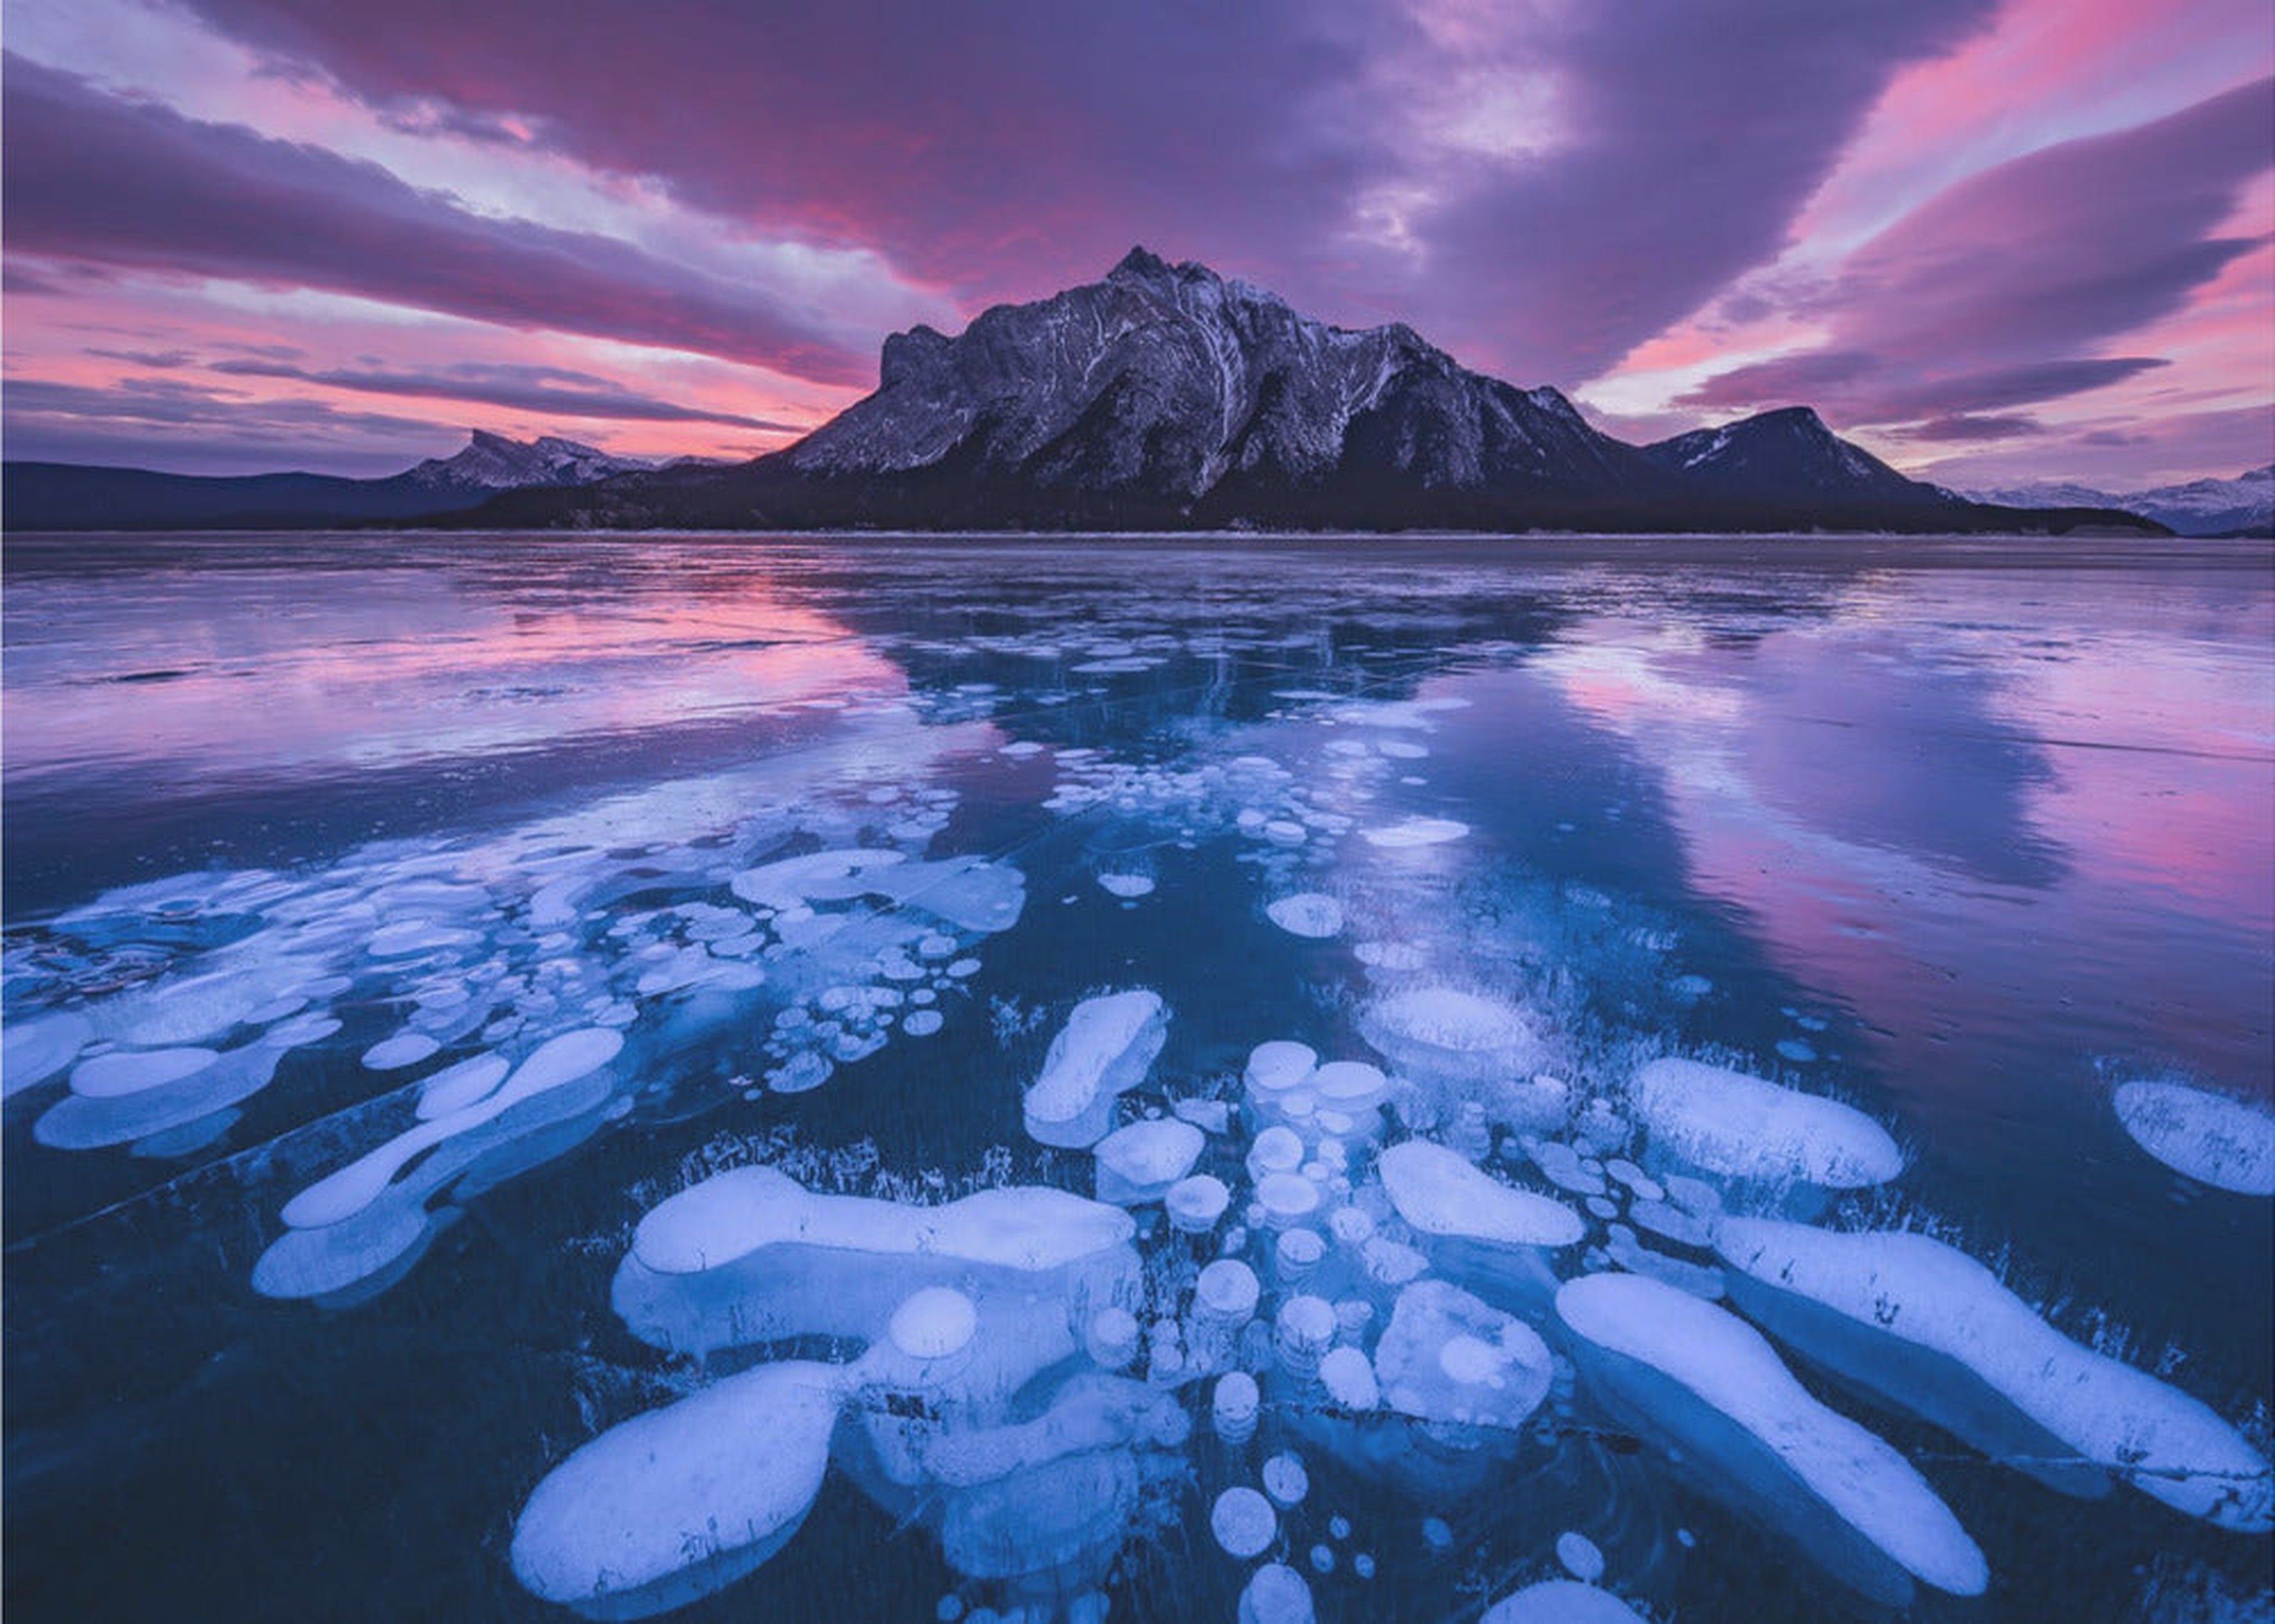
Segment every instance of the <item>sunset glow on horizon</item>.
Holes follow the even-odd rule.
[[[1063,8],[1027,0],[969,17],[884,0],[809,10],[692,4],[345,6],[325,0],[17,0],[10,5],[4,94],[5,454],[217,474],[294,468],[372,476],[456,450],[471,427],[524,438],[556,433],[625,454],[745,458],[787,444],[873,388],[884,336],[921,321],[954,332],[984,308],[1098,278],[1133,243],[1253,282],[1343,326],[1402,321],[1479,371],[1569,390],[1599,427],[1639,442],[1796,402],[1908,472],[1953,485],[2066,479],[2116,489],[2241,472],[2275,457],[2275,28],[2264,0],[1939,0],[1854,11],[1768,0],[1617,8],[1425,0],[1398,5]]]

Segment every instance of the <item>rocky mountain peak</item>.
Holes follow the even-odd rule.
[[[1101,279],[1032,304],[990,308],[955,338],[920,326],[886,341],[879,389],[784,455],[802,472],[836,478],[896,476],[957,467],[991,483],[1065,493],[1070,500],[1122,492],[1190,513],[1215,500],[1319,493],[1357,475],[1393,487],[1484,492],[1506,483],[1603,485],[1650,473],[1629,449],[1599,434],[1554,390],[1526,392],[1463,369],[1403,324],[1349,331],[1303,316],[1275,294],[1190,261],[1176,265],[1138,245]]]

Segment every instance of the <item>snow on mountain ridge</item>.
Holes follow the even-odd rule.
[[[1354,331],[1304,318],[1277,295],[1192,262],[1172,265],[1140,247],[1102,279],[1027,306],[992,307],[953,340],[923,327],[887,340],[879,389],[785,454],[801,472],[826,474],[902,473],[970,463],[984,476],[1071,490],[1129,490],[1190,503],[1231,480],[1301,485],[1326,479],[1353,460],[1357,439],[1398,473],[1428,488],[1479,489],[1507,479],[1607,480],[1625,451],[1599,434],[1553,389],[1521,390],[1466,370],[1401,322]]]
[[[2152,519],[2180,534],[2201,536],[2266,531],[2275,525],[2275,464],[2226,479],[2210,478],[2127,492],[2112,492],[2075,482],[2043,481],[2013,487],[1969,488],[1961,494],[1970,500],[2008,506],[2034,507],[2052,505],[2105,507],[2134,512]]]
[[[415,486],[438,489],[499,490],[586,484],[620,473],[652,469],[658,465],[649,459],[619,457],[561,436],[545,435],[527,443],[482,430],[472,430],[467,447],[448,458],[427,458],[400,477]]]

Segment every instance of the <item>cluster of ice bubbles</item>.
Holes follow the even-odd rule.
[[[1311,1620],[1325,1584],[1369,1584],[1376,1559],[1311,1488],[1315,1467],[1426,1495],[1461,1497],[1518,1471],[1526,1447],[1587,1424],[1618,1426],[1874,1601],[1902,1606],[1919,1586],[1975,1596],[1990,1582],[1985,1557],[1924,1476],[1892,1445],[1812,1396],[1786,1363],[1792,1356],[2065,1494],[2102,1495],[2120,1483],[2217,1526],[2256,1533],[2275,1526],[2268,1462],[2205,1404],[2064,1336],[1967,1254],[1917,1233],[1837,1231],[1789,1216],[1900,1177],[1903,1157],[1884,1128],[1848,1105],[1697,1061],[1661,1056],[1592,1103],[1531,1067],[1546,1041],[1524,1008],[1475,991],[1393,978],[1367,1003],[1360,1025],[1376,1058],[1328,1058],[1288,1039],[1257,1044],[1229,1099],[1153,1081],[1169,1013],[1146,988],[1100,993],[1073,1007],[1022,1100],[1029,1134],[1058,1151],[1092,1153],[1094,1197],[1039,1186],[999,1188],[935,1207],[813,1192],[777,1170],[750,1167],[702,1180],[648,1212],[616,1275],[612,1306],[632,1333],[662,1350],[704,1356],[831,1337],[859,1349],[843,1360],[765,1362],[601,1434],[552,1469],[521,1512],[512,1562],[532,1591],[596,1617],[632,1618],[673,1607],[749,1573],[792,1538],[833,1461],[883,1507],[928,1527],[986,1605],[964,1617],[1105,1617],[1107,1576],[1129,1541],[1197,1495],[1224,1557],[1247,1569],[1238,1615],[1251,1624]],[[1568,1530],[1531,1582],[1487,1613],[1495,1622],[1637,1619],[1593,1539]]]
[[[552,1467],[521,1509],[510,1557],[532,1592],[599,1618],[662,1613],[746,1576],[793,1539],[833,1465],[898,1519],[925,1527],[982,1605],[947,1597],[941,1616],[1103,1618],[1117,1557],[1150,1527],[1203,1520],[1238,1574],[1246,1624],[1364,1612],[1378,1555],[1313,1477],[1451,1505],[1511,1477],[1557,1437],[1614,1426],[1877,1602],[1986,1588],[1983,1552],[1910,1461],[1801,1386],[1789,1357],[2065,1494],[2138,1492],[2221,1528],[2271,1527],[2269,1463],[2233,1426],[2174,1386],[2068,1339],[1966,1253],[1921,1235],[1818,1227],[1829,1198],[1898,1181],[1904,1159],[1883,1127],[1848,1105],[1724,1066],[1661,1054],[1607,1076],[1571,1054],[1550,1011],[1439,962],[1413,882],[1469,832],[1455,820],[1375,804],[1424,758],[1440,702],[1335,702],[1316,772],[1254,754],[1142,767],[1077,748],[1056,752],[1051,811],[1150,820],[1171,841],[1236,835],[1266,894],[1262,916],[1299,942],[1328,942],[1365,919],[1351,954],[1370,978],[1342,1055],[1281,1038],[1254,1045],[1236,1081],[1156,1077],[1170,1014],[1154,991],[1130,986],[1074,1005],[1019,1103],[1032,1139],[1091,1161],[1091,1192],[1009,1186],[939,1205],[815,1191],[768,1167],[717,1174],[653,1207],[616,1273],[612,1309],[649,1346],[734,1372],[603,1431]],[[67,1079],[35,1129],[47,1144],[180,1155],[217,1137],[292,1050],[322,1045],[373,1008],[397,1018],[359,1051],[375,1073],[427,1067],[394,1106],[401,1129],[291,1198],[255,1283],[280,1296],[351,1297],[408,1267],[452,1201],[560,1152],[736,1033],[754,1072],[715,1085],[797,1091],[899,1035],[920,1038],[1024,900],[1020,873],[1003,862],[932,855],[954,797],[883,782],[831,798],[793,785],[761,812],[750,782],[686,787],[483,842],[373,847],[314,876],[208,875],[117,892],[53,925],[82,960],[69,975],[19,959],[8,1028],[9,1090]],[[1487,1616],[1496,1624],[1636,1618],[1621,1562],[1575,1527]],[[2243,1189],[2258,1178],[2251,1127],[2164,1091],[2119,1096],[2128,1129],[2171,1165]],[[105,943],[180,943],[164,974],[104,991]],[[1115,892],[1135,903],[1154,876],[1114,869]],[[1340,844],[1378,869],[1321,872]]]
[[[412,1077],[376,1102],[353,1098],[350,1134],[379,1140],[283,1203],[283,1231],[254,1265],[253,1286],[268,1296],[345,1301],[398,1279],[464,1200],[571,1149],[657,1087],[803,1092],[897,1037],[923,1038],[941,1030],[943,1007],[981,966],[974,946],[1019,918],[1025,884],[1017,867],[977,857],[926,857],[957,798],[945,788],[903,788],[858,761],[849,773],[768,796],[741,778],[676,782],[485,839],[374,844],[313,873],[199,873],[113,890],[13,946],[4,1071],[11,1096],[61,1076],[64,1091],[34,1122],[37,1141],[62,1151],[126,1145],[148,1157],[186,1157],[223,1138],[295,1049],[317,1052],[295,1091],[324,1090],[323,1061],[377,1078]],[[377,1013],[389,1027],[346,1054],[330,1039]]]

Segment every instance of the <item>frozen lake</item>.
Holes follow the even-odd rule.
[[[10,1619],[959,1619],[1470,1620],[2266,1620],[2271,1601],[2270,1389],[2275,1379],[2275,586],[2264,543],[921,541],[687,538],[11,537],[5,575],[4,1605]]]

